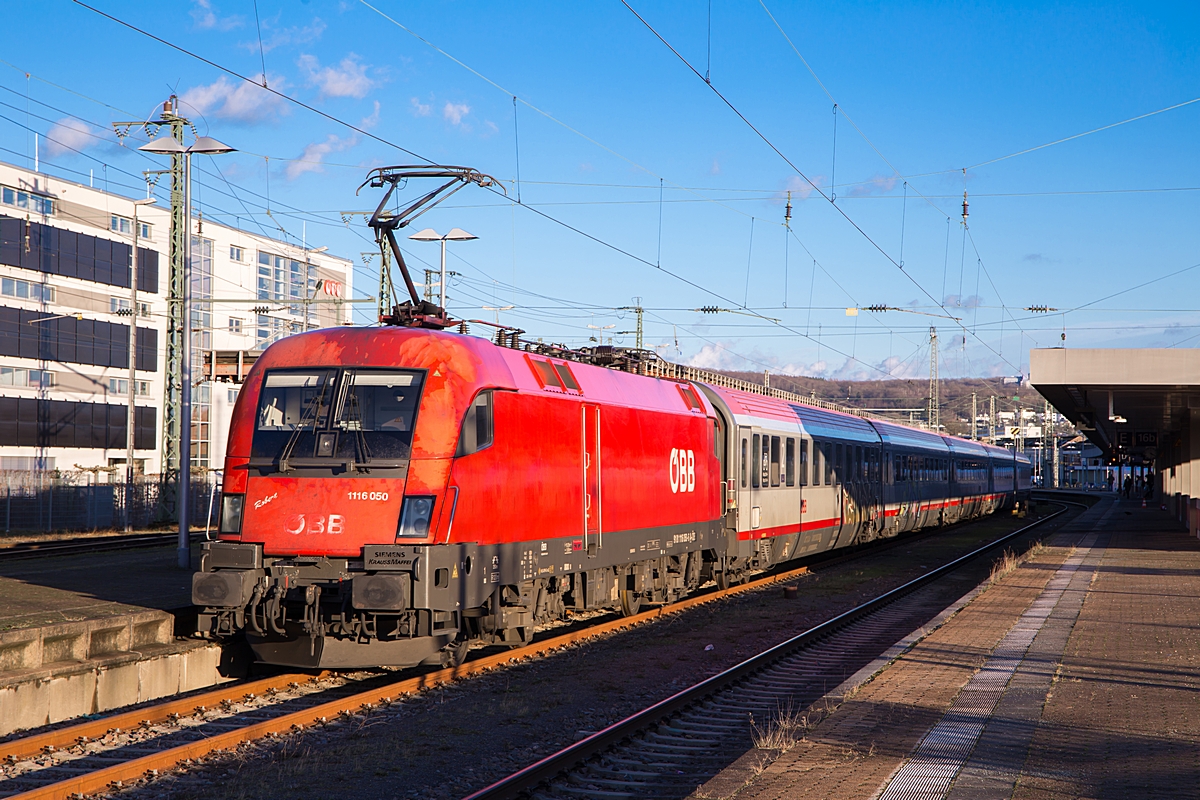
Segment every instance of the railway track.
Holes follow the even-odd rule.
[[[525,647],[482,655],[454,668],[442,669],[394,682],[386,673],[353,680],[327,674],[288,674],[237,684],[96,720],[90,720],[32,736],[0,742],[0,798],[43,799],[84,796],[141,779],[222,750],[384,705],[415,693],[532,658],[726,597],[793,580],[810,571],[803,565],[720,591],[715,589],[668,606],[656,608],[631,617],[611,619],[553,635]],[[864,550],[812,561],[813,568],[823,568],[922,539],[928,532],[920,532]],[[984,549],[999,546],[1009,535]]]
[[[52,541],[27,542],[0,548],[0,561],[16,560],[51,555],[74,555],[102,551],[141,548],[174,544],[178,537],[176,532],[150,533],[77,538]],[[191,533],[191,542],[203,541],[204,533]]]
[[[866,666],[898,641],[899,632],[916,630],[945,607],[945,599],[932,590],[939,579],[1067,512],[1065,504],[1060,510],[877,597],[591,735],[475,793],[464,800],[591,798],[681,798],[689,795],[739,755],[766,739],[793,734],[801,722],[798,716],[849,675]]]

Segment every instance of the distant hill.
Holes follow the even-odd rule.
[[[861,409],[893,409],[889,412],[876,412],[883,417],[907,422],[909,414],[898,409],[921,409],[911,414],[916,421],[924,421],[928,394],[928,380],[910,380],[842,381],[808,377],[771,374],[769,379],[771,387],[803,395],[814,395],[818,398]],[[1002,384],[1000,378],[990,379],[943,379],[940,383],[940,422],[948,433],[960,435],[968,434],[972,392],[976,392],[978,413],[984,415],[988,414],[989,398],[995,394],[997,411],[1014,411],[1019,404],[1023,409],[1042,410],[1045,399],[1027,384],[1020,387]],[[763,385],[763,373],[720,371],[728,376]]]

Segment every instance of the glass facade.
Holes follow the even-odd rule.
[[[203,374],[203,353],[212,349],[212,304],[203,301],[213,298],[213,240],[193,235],[190,277],[191,309],[191,367],[193,376]],[[209,468],[210,438],[211,385],[208,381],[194,385],[192,393],[191,454],[193,467]]]
[[[315,290],[317,269],[314,265],[264,251],[257,251],[257,299],[268,301],[296,301],[310,298]],[[274,314],[257,314],[256,337],[256,348],[262,348],[284,335],[303,330],[305,326],[305,303],[292,303],[283,311]],[[316,323],[316,317],[309,307],[309,322]],[[282,319],[278,314],[287,314]]]

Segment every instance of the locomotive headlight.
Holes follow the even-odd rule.
[[[404,499],[401,511],[397,533],[397,539],[404,537],[413,538],[424,538],[428,535],[433,507],[435,498],[431,496],[409,496]]]
[[[224,495],[222,499],[219,532],[223,533],[240,534],[242,525],[244,501],[245,495]]]

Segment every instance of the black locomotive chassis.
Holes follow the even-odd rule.
[[[362,559],[264,556],[261,545],[220,542],[204,543],[200,571],[193,575],[193,603],[199,607],[198,634],[216,639],[244,633],[259,661],[311,669],[458,663],[471,640],[517,645],[530,641],[535,626],[574,611],[613,608],[634,614],[641,604],[676,601],[709,580],[730,584],[795,552],[797,535],[757,541],[739,541],[719,519],[696,525],[683,525],[582,537],[569,537],[498,544],[372,545],[363,548]]]

